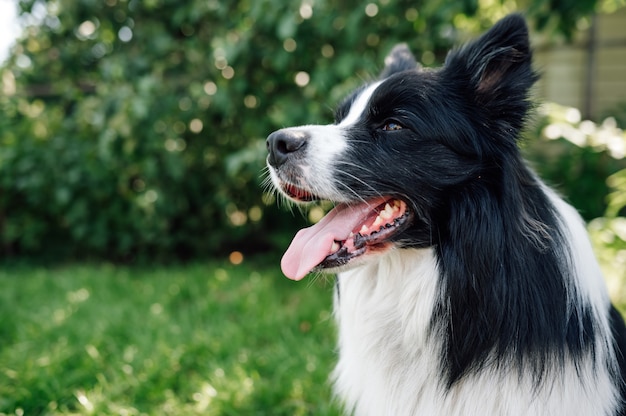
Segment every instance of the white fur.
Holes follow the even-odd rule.
[[[358,121],[365,110],[368,106],[369,101],[371,97],[377,88],[381,85],[384,80],[381,80],[370,85],[361,92],[356,99],[352,104],[349,112],[343,120],[339,123],[339,127],[345,128],[350,126],[354,124]]]
[[[335,313],[339,330],[339,360],[333,374],[336,393],[355,416],[494,416],[610,416],[620,397],[604,364],[608,362],[616,366],[612,344],[608,314],[610,302],[603,280],[582,220],[576,211],[545,186],[543,187],[562,220],[563,234],[570,243],[571,259],[565,259],[573,271],[571,279],[570,307],[591,307],[596,327],[595,362],[592,356],[585,357],[577,370],[572,363],[548,369],[542,384],[537,389],[531,377],[532,371],[519,371],[486,366],[482,371],[467,374],[447,392],[441,378],[440,364],[442,336],[428,333],[438,290],[439,268],[433,249],[397,249],[349,264],[350,269],[339,274],[340,297],[335,300]],[[347,132],[360,118],[381,81],[368,86],[354,101],[347,116],[337,125],[293,127],[310,135],[306,160],[301,165],[303,178],[312,191],[338,203],[357,198],[336,182],[336,173],[342,166],[336,164],[339,157],[348,147]],[[277,175],[270,166],[270,172],[276,184]]]
[[[337,189],[336,179],[333,174],[337,157],[344,152],[347,147],[346,138],[343,131],[334,125],[307,125],[289,128],[289,130],[306,132],[309,137],[306,160],[300,166],[302,173],[302,177],[306,179],[306,186],[314,193],[328,195],[339,197],[339,201],[346,198],[344,190]],[[269,169],[272,176],[276,176],[274,169]]]
[[[488,415],[533,416],[611,415],[619,396],[603,363],[613,356],[612,346],[606,342],[610,337],[608,317],[609,299],[581,219],[575,211],[552,192],[547,192],[563,219],[563,224],[572,241],[573,267],[576,272],[572,283],[577,289],[576,298],[593,309],[598,324],[595,367],[591,356],[586,357],[578,370],[571,364],[550,369],[540,387],[536,390],[532,380],[514,371],[487,367],[482,371],[469,374],[447,392],[443,389],[439,368],[442,336],[427,336],[438,288],[439,270],[433,249],[397,249],[369,263],[339,275],[340,294],[335,303],[335,314],[339,329],[339,360],[333,375],[336,393],[356,416],[406,416],[411,415],[444,416],[483,416]]]
[[[307,125],[289,128],[285,130],[306,133],[309,137],[308,142],[307,157],[300,166],[302,170],[302,177],[306,178],[306,184],[312,193],[325,195],[328,199],[338,202],[349,202],[359,195],[350,194],[350,190],[338,187],[336,176],[337,170],[341,170],[342,166],[337,164],[337,159],[348,148],[347,137],[347,131],[358,121],[365,110],[373,93],[383,81],[379,81],[369,86],[362,92],[358,96],[351,106],[348,114],[339,124],[323,125]],[[280,183],[279,177],[271,165],[269,170],[274,183]]]

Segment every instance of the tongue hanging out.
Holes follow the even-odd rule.
[[[353,259],[374,250],[378,250],[389,245],[389,238],[405,228],[410,215],[405,202],[401,200],[381,197],[357,204],[340,204],[328,213],[320,222],[297,233],[282,259],[281,266],[283,273],[288,277],[298,281],[315,268],[329,268],[341,266]]]

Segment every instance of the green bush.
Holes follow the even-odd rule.
[[[561,106],[548,102],[540,107],[537,115],[536,128],[530,131],[523,150],[535,169],[543,179],[558,190],[588,221],[604,215],[608,204],[607,196],[612,190],[606,178],[622,169],[626,169],[626,161],[624,157],[626,142],[623,131],[619,129],[615,117],[608,117],[601,123],[581,119],[581,112],[575,108]],[[619,117],[620,111],[614,113]]]
[[[265,151],[264,139],[271,131],[289,125],[331,121],[332,109],[348,90],[377,73],[386,52],[397,42],[407,42],[426,66],[442,60],[446,50],[469,32],[478,32],[512,9],[511,2],[480,6],[473,0],[452,3],[440,1],[308,1],[288,3],[277,0],[244,1],[106,0],[19,0],[25,21],[30,23],[3,69],[0,102],[0,255],[101,256],[122,260],[140,257],[189,257],[236,249],[246,251],[267,249],[286,238],[306,220],[277,209],[271,194],[261,192]],[[529,12],[539,27],[557,27],[568,36],[577,19],[593,10],[594,0],[548,9],[538,0],[531,2]]]

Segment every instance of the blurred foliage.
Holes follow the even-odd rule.
[[[597,256],[603,269],[604,274],[607,281],[612,299],[620,304],[626,302],[626,268],[626,217],[614,215],[611,211],[617,209],[623,210],[626,206],[624,199],[626,192],[626,170],[622,170],[608,178],[610,182],[614,187],[614,192],[609,196],[610,208],[607,216],[597,218],[589,223],[588,229],[595,247]]]
[[[621,305],[626,304],[626,219],[626,132],[619,126],[624,126],[621,120],[626,120],[626,106],[622,104],[616,107],[611,116],[598,123],[588,120],[581,120],[580,110],[548,103],[540,108],[540,121],[532,135],[540,137],[544,140],[529,140],[524,147],[526,155],[535,162],[535,167],[542,177],[559,190],[581,213],[589,221],[588,230],[607,282],[612,300]]]
[[[562,106],[552,103],[546,103],[539,108],[535,129],[531,131],[523,149],[527,159],[532,161],[533,167],[544,180],[559,191],[571,204],[575,206],[587,221],[604,215],[607,208],[607,196],[612,189],[605,179],[620,170],[626,168],[626,141],[623,131],[617,127],[616,117],[607,117],[600,124],[589,120],[581,120],[581,112],[575,108]],[[613,113],[620,116],[619,108]]]
[[[0,97],[0,254],[30,254],[56,256],[103,256],[122,260],[140,257],[189,257],[229,250],[262,250],[283,238],[306,219],[277,210],[272,195],[260,191],[265,153],[264,136],[281,126],[331,121],[331,108],[353,87],[377,73],[385,54],[396,42],[407,42],[425,66],[438,63],[453,44],[491,25],[495,20],[514,10],[526,10],[533,26],[557,36],[570,37],[578,22],[597,8],[617,7],[624,0],[545,1],[541,0],[381,1],[377,2],[314,0],[287,3],[276,0],[226,2],[213,0],[179,2],[174,0],[19,0],[25,31],[2,70],[2,93]]]

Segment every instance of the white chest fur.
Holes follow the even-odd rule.
[[[548,373],[538,389],[530,379],[513,370],[488,368],[467,375],[447,391],[442,383],[440,367],[442,336],[429,331],[434,304],[437,297],[439,274],[436,257],[432,249],[394,250],[376,263],[354,269],[339,275],[340,294],[335,301],[335,312],[339,330],[339,360],[333,375],[337,395],[356,416],[401,416],[416,415],[441,416],[506,415],[514,416],[595,415],[609,415],[614,405],[615,390],[611,385],[606,369],[594,367],[591,359],[584,361],[578,370],[572,364]],[[606,346],[598,344],[599,352],[606,353]]]

